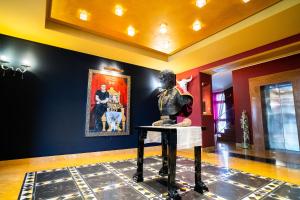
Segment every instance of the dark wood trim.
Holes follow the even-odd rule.
[[[49,20],[51,16],[52,4],[52,0],[47,0],[46,3],[46,13],[45,24],[46,26],[47,20]]]

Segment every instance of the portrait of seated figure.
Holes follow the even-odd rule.
[[[88,89],[87,100],[86,123],[86,133],[85,131],[87,137],[100,136],[130,135],[130,77],[125,75],[119,74],[111,74],[107,72],[96,70],[89,70],[89,76]]]
[[[107,110],[105,114],[106,121],[108,126],[108,129],[105,131],[118,132],[119,132],[123,130],[122,128],[125,126],[125,121],[124,110],[123,106],[120,102],[120,92],[115,91],[113,87],[112,87],[108,90],[109,96],[109,98],[107,104]]]

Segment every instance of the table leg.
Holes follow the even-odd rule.
[[[143,182],[143,170],[144,152],[144,139],[146,138],[147,134],[147,132],[142,130],[139,130],[138,137],[138,145],[137,162],[137,171],[133,176],[133,180],[136,182]]]
[[[176,183],[175,184],[176,170],[176,162],[177,144],[177,133],[175,132],[176,133],[169,132],[168,135],[168,151],[169,149],[168,156],[168,165],[169,169],[168,178],[168,198],[171,199],[181,199],[181,198],[177,192]]]
[[[201,193],[202,195],[204,191],[208,191],[208,187],[202,182],[201,171],[201,146],[195,146],[194,149],[195,167],[195,187],[194,189],[195,191]]]
[[[163,176],[167,176],[168,174],[168,163],[167,146],[167,134],[166,132],[162,132],[161,136],[162,144],[162,167],[159,171],[159,175]]]

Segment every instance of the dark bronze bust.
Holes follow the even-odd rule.
[[[159,78],[162,85],[162,88],[158,96],[158,105],[161,117],[161,120],[154,122],[152,126],[169,126],[176,125],[176,116],[182,116],[187,117],[191,114],[192,110],[193,98],[191,94],[184,90],[180,87],[176,86],[176,76],[173,71],[169,70],[163,70],[160,74]]]

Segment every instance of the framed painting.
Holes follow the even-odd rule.
[[[106,136],[129,135],[130,131],[130,83],[131,81],[130,76],[110,72],[95,70],[90,69],[88,79],[87,97],[86,116],[86,125],[85,136],[89,137],[98,136]]]

